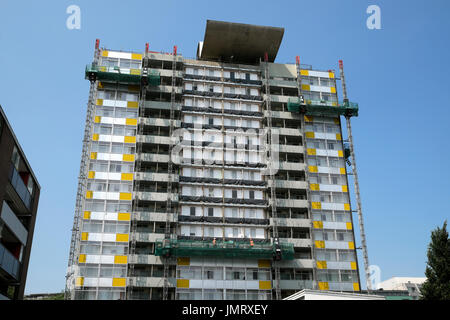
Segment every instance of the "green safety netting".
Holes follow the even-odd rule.
[[[170,239],[168,240],[156,240],[155,255],[158,256],[174,256],[179,257],[202,256],[210,256],[234,258],[251,258],[272,259],[275,254],[276,246],[271,243],[255,243],[252,247],[249,242],[227,241],[216,241],[215,245],[213,241],[181,240]],[[293,244],[283,242],[280,243],[281,257],[284,260],[290,260],[294,259],[294,251]]]
[[[299,97],[295,98],[290,98],[287,103],[288,111],[293,112],[301,112],[307,115],[326,116],[341,116],[339,115],[348,116],[358,116],[358,110],[359,108],[357,103],[346,101],[337,103],[337,102],[314,100],[306,100],[302,103]]]

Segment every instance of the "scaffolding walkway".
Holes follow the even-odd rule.
[[[155,70],[148,69],[147,73],[143,73],[141,69],[129,69],[117,67],[100,66],[93,64],[86,65],[85,74],[86,79],[92,78],[93,75],[95,75],[96,79],[100,81],[108,81],[135,84],[137,85],[140,84],[143,77],[146,77],[149,85],[156,86],[160,84],[161,80],[160,73]]]
[[[271,259],[275,258],[276,256],[277,245],[273,243],[254,243],[252,246],[249,242],[229,241],[216,241],[214,244],[213,241],[190,240],[170,239],[166,239],[162,240],[157,240],[155,244],[155,256],[170,257],[172,256],[177,257],[210,256],[228,258],[248,258]],[[281,249],[281,260],[290,260],[294,259],[294,248],[292,243],[280,243],[279,246]]]
[[[298,97],[294,98],[289,98],[287,106],[289,112],[298,112],[303,113],[307,115],[324,116],[352,116],[358,116],[358,112],[359,108],[357,103],[346,101],[337,103],[337,102],[314,100],[310,100],[302,101],[302,99]]]

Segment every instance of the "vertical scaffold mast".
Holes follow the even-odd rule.
[[[369,293],[372,289],[371,287],[370,276],[368,254],[364,225],[361,204],[358,178],[356,162],[353,141],[350,116],[352,115],[346,114],[347,133],[348,137],[350,151],[352,172],[354,180],[354,184],[356,201],[360,232],[362,249],[364,264],[366,280],[367,290]],[[343,67],[343,61],[339,59],[339,67],[342,86],[343,95],[343,99],[344,105],[348,105],[350,100],[348,100]]]

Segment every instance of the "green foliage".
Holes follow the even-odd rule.
[[[421,290],[422,300],[450,300],[450,242],[449,235],[446,229],[447,227],[447,221],[445,221],[442,228],[436,228],[431,235],[431,241],[429,245],[427,254],[428,260],[425,274],[427,279],[422,286]]]

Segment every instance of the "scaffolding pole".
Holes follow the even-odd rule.
[[[305,174],[305,180],[307,183],[306,191],[307,195],[308,212],[310,221],[310,225],[311,249],[311,256],[313,264],[312,271],[313,285],[313,289],[316,289],[316,258],[314,236],[314,229],[312,213],[311,202],[311,195],[309,183],[309,174],[307,164],[307,154],[305,122],[305,114],[304,110],[301,114],[301,128],[302,138],[304,153],[304,162],[306,163]],[[300,57],[296,56],[297,82],[298,94],[300,103],[303,104],[302,88],[301,79],[301,70]]]
[[[141,137],[143,135],[144,125],[139,123],[141,119],[145,116],[144,114],[145,100],[148,82],[148,53],[149,45],[146,43],[145,51],[142,63],[142,69],[141,73],[142,75],[140,89],[140,95],[138,112],[137,133],[137,137]],[[132,207],[132,216],[130,228],[130,242],[129,257],[135,256],[137,239],[137,222],[138,198],[135,196]],[[127,300],[132,300],[135,284],[131,279],[135,276],[135,263],[129,263],[127,280],[128,278],[128,285]],[[136,179],[137,174],[139,174],[141,170],[141,160],[136,158],[135,166],[134,173],[135,171],[134,187],[133,189],[135,193],[139,192],[140,186],[140,179]],[[142,144],[137,141],[136,144],[136,155],[139,156],[142,154]]]
[[[171,230],[170,226],[171,222],[170,215],[174,216],[172,209],[172,195],[173,173],[173,163],[171,155],[173,147],[172,142],[169,145],[168,177],[168,181],[167,192],[168,197],[166,207],[166,215],[165,234],[164,241],[170,241],[171,235]],[[173,132],[174,126],[174,114],[176,93],[175,89],[176,83],[176,76],[177,54],[177,46],[174,46],[173,53],[172,69],[171,94],[170,116],[169,135],[170,139],[172,139]],[[165,257],[167,258],[163,258],[164,268],[164,277],[163,296],[163,300],[167,300],[168,298],[169,279],[170,257]]]
[[[353,176],[357,209],[359,224],[361,241],[365,272],[366,279],[366,283],[368,294],[372,289],[370,279],[369,263],[367,246],[365,233],[364,226],[362,210],[360,197],[359,184],[353,141],[351,125],[351,115],[346,115],[345,118],[346,118],[347,132],[350,150],[352,172]],[[347,103],[348,101],[343,64],[342,60],[339,60],[339,64],[340,74],[342,86],[344,103]]]
[[[68,271],[66,278],[65,299],[74,299],[74,290],[69,288],[71,286],[68,282],[71,277],[75,276],[73,269],[79,254],[80,231],[82,222],[83,202],[86,186],[87,174],[89,157],[92,134],[93,117],[95,113],[95,97],[97,89],[97,80],[95,73],[87,75],[90,82],[90,88],[88,102],[85,125],[81,159],[77,191],[74,220],[72,230],[68,267]],[[96,39],[93,63],[94,66],[97,66],[100,52],[99,46],[100,40]]]
[[[267,55],[267,51],[264,56],[265,78],[264,77],[265,93],[265,98],[267,113],[268,113],[267,120],[268,132],[266,144],[266,152],[267,166],[269,169],[269,178],[272,183],[270,188],[271,190],[271,213],[273,220],[273,241],[279,245],[278,223],[277,218],[276,195],[276,184],[273,171],[273,165],[272,140],[272,121],[271,100],[270,95],[269,72],[268,53]],[[275,290],[276,300],[281,300],[280,277],[280,268],[276,259],[274,259],[273,264],[276,285],[275,286]]]

